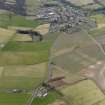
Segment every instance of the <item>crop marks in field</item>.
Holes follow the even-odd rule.
[[[72,85],[61,90],[61,92],[65,95],[69,102],[73,104],[74,105],[94,105],[92,104],[97,105],[104,105],[105,103],[105,98],[103,94],[96,86],[93,82],[89,80],[85,80],[85,81],[80,82],[74,85]]]
[[[33,88],[39,84],[46,78],[47,72],[47,63],[41,63],[43,64],[31,65],[25,65],[17,66],[19,65],[9,66],[4,66],[6,67],[1,66],[1,70],[0,73],[1,71],[0,79],[1,83],[0,81],[0,88],[25,88],[23,89]]]

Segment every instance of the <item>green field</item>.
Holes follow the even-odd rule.
[[[8,42],[5,47],[1,50],[0,54],[1,62],[0,60],[0,65],[17,65],[22,64],[20,65],[24,64],[22,65],[29,64],[37,64],[42,62],[46,62],[48,60],[49,50],[52,44],[52,41],[45,41],[43,42],[34,43],[32,42]]]
[[[46,63],[48,60],[49,51],[52,44],[52,40],[45,40],[41,42],[34,42],[34,43],[30,41],[31,42],[20,42],[14,41],[14,36],[11,37],[13,38],[8,38],[9,35],[6,35],[10,33],[11,36],[11,30],[2,29],[3,31],[3,37],[1,37],[2,39],[6,37],[8,40],[6,38],[6,45],[1,49],[0,54],[0,74],[1,72],[0,79],[0,88],[20,88],[31,89],[38,85],[46,78],[47,68],[47,63]]]
[[[3,52],[0,52],[0,59],[1,57],[0,64],[1,66],[10,65],[27,65],[31,64],[29,65],[36,64],[48,61],[48,51],[46,50],[47,51],[39,52],[41,51],[37,52],[25,52],[27,53],[23,52],[5,52],[7,51]]]
[[[103,23],[105,23],[105,15],[103,14],[98,14],[94,15],[89,18],[94,19],[95,19],[98,24]]]
[[[105,31],[104,27],[100,29],[95,29],[89,32],[89,34],[90,34],[94,37],[100,37],[105,35]]]
[[[6,14],[0,14],[0,27],[8,28],[6,27],[10,26],[14,26],[25,27],[34,27],[34,28],[41,24],[42,24],[42,22],[37,20],[27,20],[24,16],[12,15],[11,18],[9,18],[8,13]]]
[[[40,63],[42,64],[32,65],[20,65],[16,66],[18,65],[6,66],[1,66],[0,69],[0,89],[17,88],[32,89],[38,85],[44,80],[45,80],[47,73],[47,63]]]
[[[31,94],[26,94],[20,93],[22,94],[17,94],[13,93],[15,94],[9,93],[0,93],[0,105],[26,105],[27,102],[30,95]],[[32,104],[33,105],[48,105],[52,103],[58,99],[60,98],[60,94],[59,96],[56,92],[52,91],[54,92],[49,92],[48,96],[47,97],[39,98],[35,98]]]
[[[19,52],[17,51],[26,52],[41,52],[42,50],[42,52],[50,49],[51,45],[52,45],[52,41],[47,41],[39,42],[35,43],[37,42],[32,43],[34,42],[19,42],[11,41],[9,42],[8,42],[4,48],[3,47],[2,51],[8,51]]]
[[[28,94],[19,94],[5,93],[0,93],[0,105],[25,105],[29,96],[31,95]]]

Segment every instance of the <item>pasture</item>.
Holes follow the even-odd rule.
[[[49,50],[52,44],[52,41],[48,41],[36,42],[32,43],[34,42],[19,42],[11,41],[7,43],[6,46],[1,50],[4,51],[10,51],[17,52],[15,51],[22,52],[26,51],[29,52],[33,52],[31,51],[36,52],[41,51],[39,52]]]
[[[89,80],[85,80],[85,81],[80,82],[73,85],[69,86],[66,87],[61,89],[61,91],[64,95],[65,97],[68,101],[70,105],[104,105],[105,103],[105,97],[104,95],[97,87],[93,82]]]
[[[1,62],[0,60],[0,65],[22,65],[29,64],[27,65],[37,64],[39,63],[48,61],[49,50],[52,44],[52,41],[46,41],[34,43],[32,42],[17,42],[11,41],[7,43],[5,47],[1,50],[0,54]]]
[[[14,94],[10,93],[12,94],[8,93],[0,93],[0,105],[25,105],[27,101],[27,99],[28,99],[30,95],[28,94]]]
[[[47,63],[40,63],[42,64],[32,65],[20,65],[16,66],[18,65],[8,66],[1,66],[0,73],[1,71],[0,76],[0,89],[15,88],[30,89],[32,89],[38,85],[46,78],[47,72]]]
[[[39,52],[41,51],[37,52],[0,52],[0,56],[1,60],[0,58],[0,64],[1,66],[10,65],[27,65],[38,64],[39,63],[48,61],[48,51]]]
[[[100,29],[104,27],[105,27],[105,15],[103,14],[97,14],[99,15],[94,15],[89,18],[94,19],[95,19],[97,26],[98,29]]]
[[[13,39],[13,41],[25,42],[29,42],[27,41],[31,42],[32,40],[31,36],[29,35],[17,34],[16,34]]]
[[[0,27],[8,28],[6,27],[10,26],[14,26],[25,27],[34,27],[34,28],[43,23],[44,22],[42,22],[38,20],[29,20],[24,17],[25,16],[14,15],[16,14],[11,14],[8,12],[9,13],[4,13],[0,14]]]

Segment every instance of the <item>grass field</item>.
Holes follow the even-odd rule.
[[[52,44],[52,41],[46,41],[34,43],[32,42],[19,42],[12,41],[8,42],[6,46],[1,50],[4,51],[14,51],[12,52],[17,51],[15,52],[19,51],[23,51],[22,52],[24,51],[27,52],[25,51],[29,52],[33,51],[34,52],[44,51],[49,50]]]
[[[20,42],[12,41],[15,39],[11,38],[10,37],[10,41],[8,38],[8,43],[6,43],[5,47],[1,49],[0,54],[0,60],[1,58],[0,65],[1,65],[0,70],[0,88],[22,88],[29,89],[33,88],[39,84],[46,78],[47,68],[47,63],[42,64],[44,63],[42,62],[47,62],[48,60],[49,50],[52,44],[52,40],[47,40],[40,42],[35,43],[31,42]],[[5,29],[3,29],[3,31],[6,35],[10,36],[6,33],[9,33],[9,31]],[[11,36],[11,33],[10,34]]]
[[[29,20],[25,19],[25,17],[24,16],[12,15],[10,19],[7,12],[6,14],[0,14],[0,27],[4,27],[5,28],[9,26],[14,26],[27,27],[36,27],[41,24],[42,24],[42,22],[37,20]]]
[[[95,20],[97,24],[97,28],[100,29],[104,27],[105,27],[105,15],[103,14],[96,14],[98,15],[94,15],[89,18],[94,19],[95,19]]]
[[[0,62],[1,67],[0,68],[0,84],[0,88],[20,88],[31,89],[38,85],[46,78],[47,68],[47,63],[42,63],[48,61],[49,50],[52,44],[52,42],[50,39],[49,41],[47,40],[40,42],[35,43],[31,42],[17,42],[12,40],[14,39],[11,39],[5,46],[5,47],[1,49],[0,54],[1,61]]]
[[[36,43],[30,42],[17,42],[11,41],[7,43],[5,47],[1,50],[0,55],[1,58],[0,65],[17,65],[22,64],[20,65],[31,64],[35,64],[43,62],[46,62],[48,60],[49,50],[52,44],[52,41],[45,41]]]
[[[30,95],[31,94],[14,94],[10,93],[12,94],[6,93],[0,93],[0,105],[26,105],[28,99]],[[58,99],[60,98],[60,94],[59,96],[56,92],[52,91],[54,92],[49,92],[48,96],[47,97],[39,98],[35,98],[32,104],[33,105],[48,105],[52,103]]]
[[[31,42],[32,40],[31,36],[27,35],[20,34],[16,34],[12,40],[18,42],[29,42],[27,41]]]
[[[27,100],[30,95],[26,94],[14,94],[4,93],[0,93],[0,105],[25,105],[27,101]]]
[[[35,52],[25,52],[27,53],[23,52],[0,52],[0,59],[1,57],[0,64],[1,66],[12,65],[26,65],[24,64],[29,65],[30,63],[30,65],[34,64],[38,64],[39,63],[48,61],[48,51],[47,50],[45,51],[41,52],[43,51]]]
[[[105,103],[105,99],[104,95],[96,86],[93,82],[89,80],[85,80],[85,81],[80,82],[76,84],[62,89],[61,91],[68,100],[70,104],[71,105],[104,105]]]
[[[89,32],[93,37],[100,37],[105,35],[105,32],[104,27],[100,29],[95,29]]]
[[[0,72],[0,88],[4,89],[5,87],[5,89],[8,88],[18,88],[31,89],[38,85],[46,78],[47,72],[47,63],[40,63],[42,64],[32,65],[22,65],[4,66],[4,67],[2,66],[0,70],[1,74]]]

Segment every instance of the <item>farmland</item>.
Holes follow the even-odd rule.
[[[88,105],[94,105],[92,104],[97,105],[104,105],[105,103],[105,98],[101,91],[100,91],[92,81],[86,80],[87,81],[83,81],[71,86],[61,89],[61,91],[65,96],[68,100],[70,104],[77,105],[81,104],[79,105],[85,105],[83,104]]]
[[[37,20],[33,21],[35,20],[28,20],[23,16],[21,16],[13,14],[12,13],[11,18],[8,12],[6,13],[4,13],[0,14],[0,27],[8,28],[6,27],[10,26],[14,26],[25,27],[34,27],[34,28],[41,24],[42,22]]]
[[[27,94],[14,94],[4,93],[0,93],[0,104],[3,105],[25,105],[29,96],[31,95]]]
[[[0,82],[1,80],[0,87],[1,89],[12,88],[18,88],[31,89],[35,87],[33,86],[36,86],[40,84],[43,80],[44,79],[46,78],[47,70],[47,63],[41,63],[43,64],[31,65],[27,66],[29,65],[23,65],[19,66],[21,65],[17,66],[18,65],[11,66],[7,66],[3,67],[2,65],[1,69]]]
[[[33,100],[31,105],[65,105],[68,103],[67,105],[105,105],[105,97],[100,88],[98,84],[96,85],[94,80],[91,79],[82,74],[86,70],[92,73],[95,69],[100,71],[104,69],[104,63],[105,56],[102,50],[97,42],[104,43],[105,37],[105,28],[104,30],[105,24],[105,16],[102,14],[96,14],[89,17],[94,20],[96,20],[97,26],[96,28],[92,29],[88,32],[84,30],[78,30],[75,32],[69,34],[64,32],[59,32],[49,33],[49,27],[50,27],[49,23],[42,22],[41,20],[35,20],[35,15],[42,5],[46,1],[34,0],[26,0],[24,7],[27,14],[32,16],[33,20],[29,19],[28,16],[22,16],[12,12],[6,11],[0,11],[0,47],[1,45],[0,52],[0,105],[27,105],[28,100],[32,97]],[[41,97],[36,95],[37,89],[42,88],[42,83],[48,79],[48,65],[49,61],[51,63],[51,69],[53,69],[52,75],[54,78],[65,77],[58,83],[62,82],[62,86],[48,92],[47,96],[43,96],[47,94],[45,94]],[[89,7],[95,8],[102,7],[99,4],[94,2],[94,0],[67,0],[78,6],[85,8],[91,8]],[[43,40],[38,42],[32,42],[32,38],[30,34],[21,34],[17,32],[20,30],[30,30],[38,32],[43,36]],[[6,4],[13,5],[16,3],[11,0],[6,0]],[[23,92],[15,93],[14,90],[18,89]],[[51,56],[51,61],[48,60]],[[103,85],[105,83],[102,81]],[[51,0],[47,0],[50,2]],[[12,3],[8,3],[12,1]]]
[[[99,29],[100,29],[104,27],[105,27],[105,15],[101,14],[97,15],[90,16],[92,17],[91,18],[96,20],[98,30]]]
[[[78,33],[77,31],[78,36],[75,37],[76,33],[71,36],[73,37],[66,35],[66,36],[62,34],[62,35],[59,36],[54,45],[55,45],[52,50],[53,54],[52,56],[56,55],[55,56],[54,61],[56,65],[60,66],[68,70],[70,70],[70,72],[78,72],[83,68],[85,68],[92,64],[93,64],[99,60],[103,60],[104,59],[104,55],[100,50],[96,44],[96,43],[93,42],[88,35],[89,34],[82,32],[84,33]],[[60,53],[62,54],[56,56],[57,51],[58,52],[62,52],[63,51],[63,53]],[[69,48],[71,45],[71,49]],[[76,64],[76,66],[73,66],[74,65]],[[63,40],[63,44],[62,42]],[[70,66],[71,64],[72,66]],[[76,70],[78,71],[75,71]]]
[[[54,68],[53,74],[56,76],[65,76],[65,77],[64,81],[70,85],[68,87],[68,85],[61,88],[60,89],[61,93],[63,94],[65,98],[69,103],[71,105],[94,105],[104,105],[105,101],[105,99],[104,95],[96,85],[93,81],[89,80],[84,80],[88,78],[85,78],[82,74],[81,76],[81,71],[85,69],[88,71],[91,67],[91,72],[95,69],[100,70],[100,69],[97,65],[99,61],[103,61],[105,57],[104,52],[103,54],[102,49],[100,52],[100,48],[97,43],[98,42],[99,42],[103,44],[105,39],[105,33],[104,28],[97,28],[93,30],[92,30],[89,32],[88,33],[84,31],[75,33],[76,34],[71,34],[70,36],[63,33],[57,38],[53,46],[52,51],[52,60],[53,64],[54,64],[52,68]],[[94,40],[92,39],[90,38],[94,38]],[[89,75],[93,75],[95,74],[91,74]],[[103,21],[105,20],[100,20]],[[59,91],[59,88],[58,89]]]

